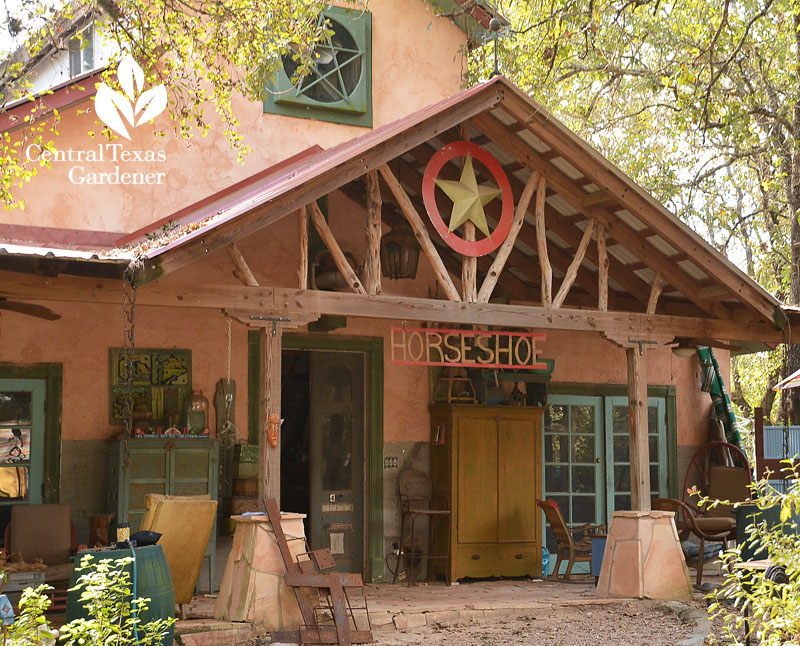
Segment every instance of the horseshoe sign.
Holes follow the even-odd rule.
[[[499,247],[508,235],[512,225],[514,209],[512,188],[502,167],[495,157],[475,143],[464,141],[459,141],[447,145],[435,153],[429,162],[424,173],[422,191],[425,206],[433,226],[449,246],[462,255],[476,257],[490,253]],[[445,165],[452,159],[465,157],[460,181],[445,180],[438,177]],[[490,231],[486,219],[484,207],[498,196],[501,200],[501,217],[494,230]],[[489,170],[498,188],[478,185],[473,166],[473,160],[478,160]],[[437,207],[435,194],[437,186],[453,201],[453,208],[447,223]],[[467,240],[455,231],[469,220],[484,237],[474,241]]]

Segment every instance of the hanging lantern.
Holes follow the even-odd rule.
[[[408,225],[401,224],[394,227],[386,234],[382,236],[380,244],[380,256],[383,276],[391,279],[416,278],[420,250],[413,232]]]

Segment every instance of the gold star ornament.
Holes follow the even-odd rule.
[[[501,194],[503,190],[485,186],[479,186],[474,170],[472,156],[467,153],[459,181],[435,179],[435,183],[453,202],[453,207],[449,222],[448,231],[453,232],[467,221],[471,221],[487,238],[491,237],[487,223],[484,208],[489,203]]]

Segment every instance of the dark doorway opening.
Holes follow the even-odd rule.
[[[281,410],[284,421],[281,432],[281,505],[284,510],[306,514],[305,525],[305,533],[307,537],[311,536],[311,470],[310,447],[310,351],[284,350],[282,356]]]

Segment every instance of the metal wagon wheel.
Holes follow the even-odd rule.
[[[750,474],[750,464],[745,454],[738,446],[725,442],[717,441],[708,443],[700,448],[693,456],[687,470],[683,488],[683,502],[691,507],[695,513],[702,514],[704,510],[697,505],[697,497],[689,493],[692,486],[696,487],[701,496],[707,496],[709,489],[711,466],[725,466],[745,469]]]

